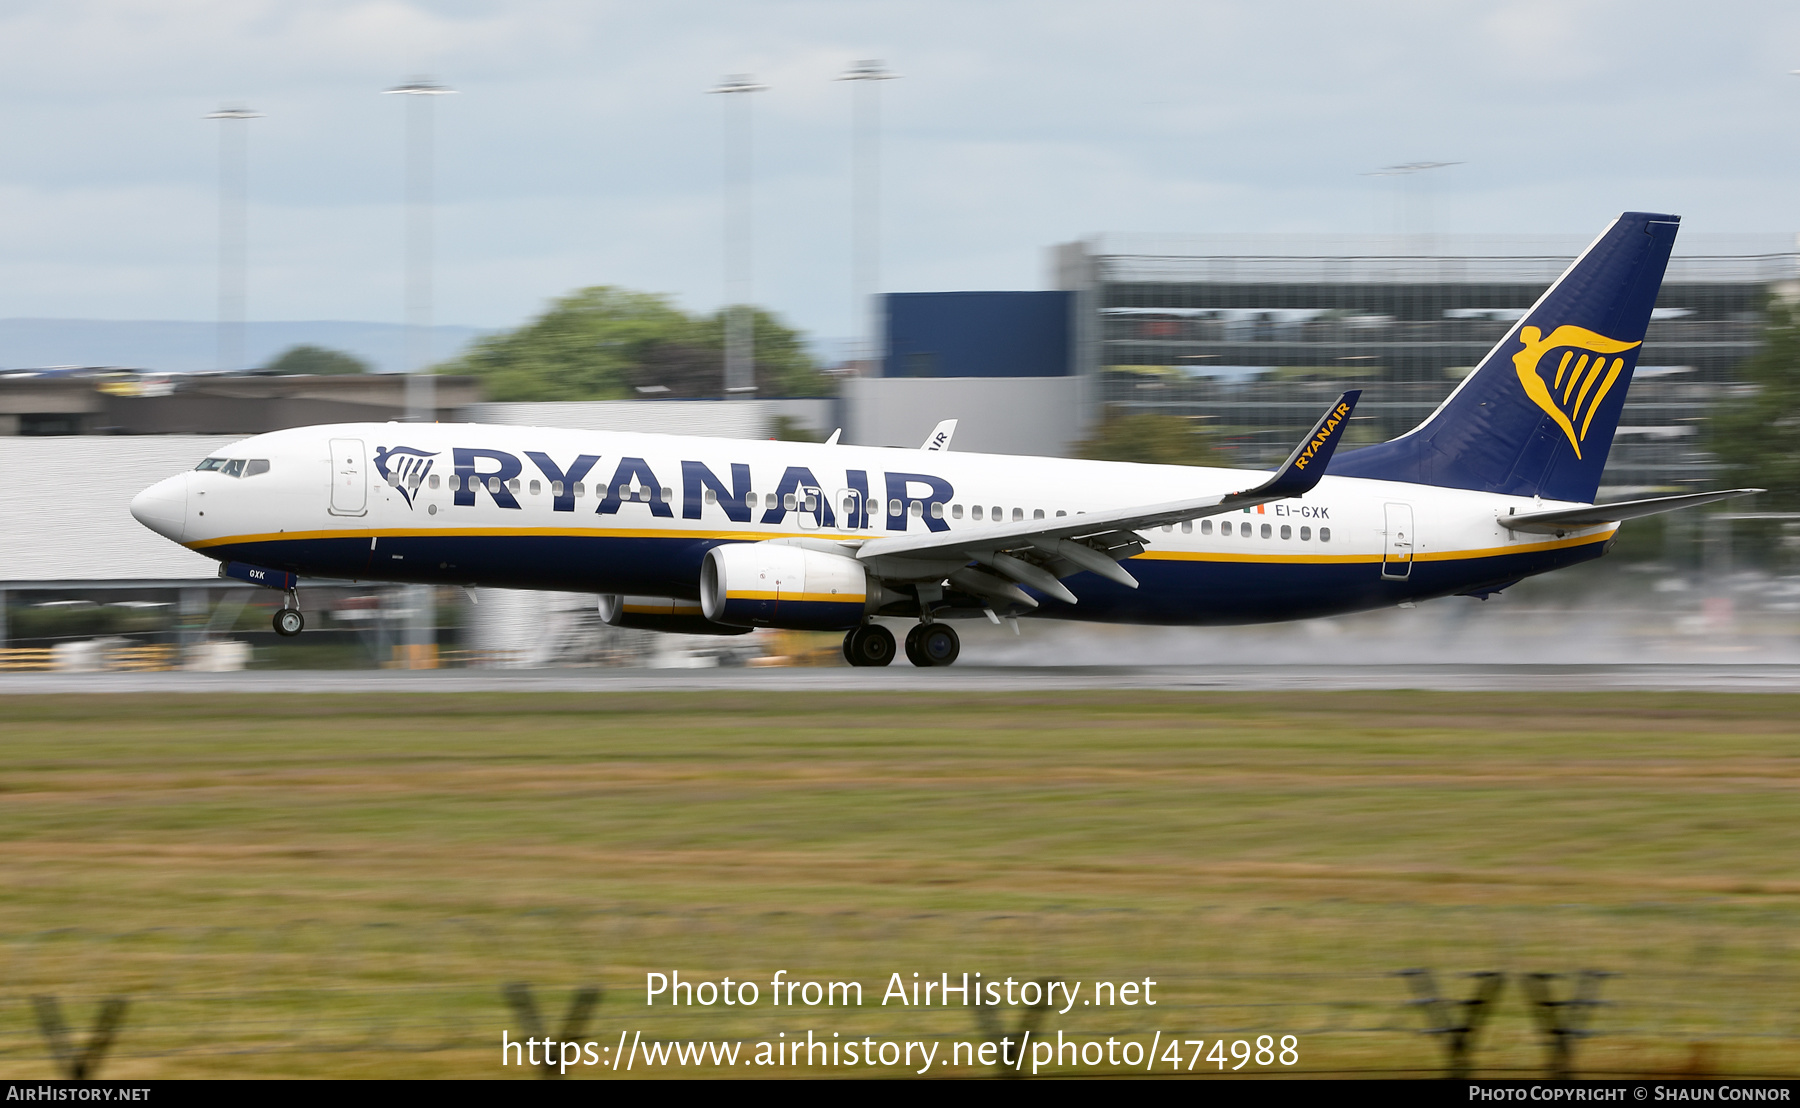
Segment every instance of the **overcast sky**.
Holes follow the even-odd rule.
[[[510,327],[580,285],[613,284],[668,293],[692,310],[722,303],[723,98],[703,93],[725,73],[749,72],[771,87],[755,97],[755,298],[818,337],[850,335],[850,86],[832,79],[856,58],[882,58],[903,77],[883,84],[883,288],[892,291],[1045,288],[1044,247],[1098,231],[1392,231],[1403,218],[1438,232],[1593,232],[1628,207],[1679,212],[1691,231],[1792,231],[1800,223],[1800,41],[1800,4],[1619,2],[1209,3],[1198,0],[830,0],[823,2],[264,0],[7,0],[0,20],[0,316],[207,320],[216,312],[217,130],[204,114],[235,101],[267,114],[250,125],[250,318],[401,320],[403,103],[378,91],[414,74],[431,74],[461,91],[438,100],[437,320]],[[1396,204],[1396,181],[1367,171],[1418,159],[1463,163],[1431,172],[1428,204]]]

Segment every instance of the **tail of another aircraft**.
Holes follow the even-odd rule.
[[[1585,503],[1593,501],[1679,225],[1678,216],[1631,212],[1622,214],[1599,236],[1423,424],[1391,442],[1337,455],[1328,469],[1331,475],[1399,481]]]

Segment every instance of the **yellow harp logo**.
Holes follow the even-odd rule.
[[[1565,325],[1555,328],[1546,338],[1537,326],[1524,326],[1519,335],[1524,347],[1512,357],[1524,391],[1536,405],[1557,422],[1580,459],[1581,447],[1595,413],[1624,368],[1624,359],[1610,356],[1638,347],[1641,342],[1621,342],[1580,327]],[[1561,347],[1564,351],[1553,367],[1544,363],[1547,355]]]

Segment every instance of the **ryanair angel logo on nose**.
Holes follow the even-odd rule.
[[[1579,326],[1561,325],[1545,337],[1538,326],[1523,326],[1519,337],[1524,346],[1512,359],[1526,395],[1559,425],[1580,459],[1581,445],[1598,408],[1624,369],[1625,359],[1612,356],[1639,346],[1642,342],[1620,342]],[[1546,357],[1561,348],[1560,358]]]
[[[414,494],[430,473],[437,452],[428,452],[405,446],[392,447],[378,446],[374,456],[374,467],[382,480],[402,495],[409,507],[413,506]]]

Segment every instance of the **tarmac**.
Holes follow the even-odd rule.
[[[1800,664],[1595,664],[1275,665],[1133,666],[960,666],[920,670],[903,664],[880,669],[802,668],[651,669],[647,668],[469,669],[426,671],[370,670],[245,671],[232,673],[166,672],[29,672],[0,674],[0,694],[609,692],[710,690],[798,692],[884,691],[977,692],[1042,692],[1072,690],[1254,691],[1432,690],[1437,691],[1704,691],[1750,693],[1800,693]]]

